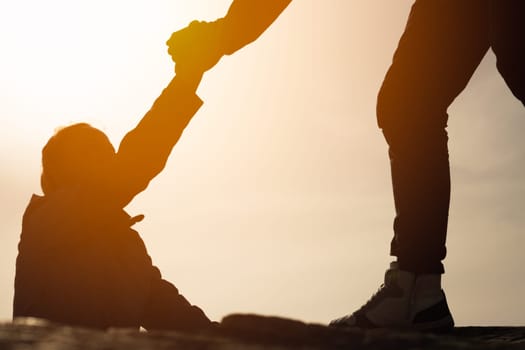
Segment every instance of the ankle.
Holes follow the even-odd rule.
[[[412,297],[412,303],[414,306],[414,310],[418,310],[426,308],[436,304],[444,300],[444,294],[441,287],[441,274],[422,274],[417,276],[414,286]]]
[[[415,289],[431,291],[441,291],[442,288],[441,283],[441,274],[418,274],[416,276]]]

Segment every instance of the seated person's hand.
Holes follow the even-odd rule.
[[[194,71],[203,73],[213,67],[220,59],[224,54],[221,48],[221,32],[220,23],[212,22],[192,21],[187,27],[173,33],[167,43],[168,47],[168,51],[176,65],[176,72],[179,72],[180,67],[187,69],[191,66]]]

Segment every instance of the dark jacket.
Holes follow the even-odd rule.
[[[172,284],[162,279],[159,270],[154,266],[139,235],[131,227],[137,220],[126,213],[123,208],[135,195],[146,188],[150,180],[162,170],[173,147],[185,127],[202,103],[196,95],[185,93],[174,79],[136,128],[126,135],[116,155],[116,166],[113,173],[108,175],[106,183],[97,188],[87,188],[64,187],[42,197],[34,195],[25,211],[16,266],[15,291],[13,313],[14,317],[27,316],[43,318],[58,322],[97,328],[118,327],[140,327],[162,329],[184,329],[191,330],[204,328],[211,323],[201,310],[190,305]]]

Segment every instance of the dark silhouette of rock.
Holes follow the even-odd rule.
[[[378,349],[382,350],[415,349],[460,349],[464,350],[475,349],[525,349],[525,327],[460,327],[447,334],[420,333],[388,330],[344,330],[332,328],[317,324],[310,324],[284,318],[237,314],[225,317],[217,328],[211,331],[196,333],[166,332],[157,331],[146,332],[124,329],[112,329],[105,331],[54,324],[34,319],[26,319],[10,323],[0,324],[0,350],[18,350],[31,348],[48,349],[184,349],[192,350],[215,349],[225,350],[234,349],[281,349],[344,349],[365,350]]]

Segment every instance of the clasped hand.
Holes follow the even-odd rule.
[[[224,55],[222,47],[222,32],[221,23],[217,21],[215,22],[193,21],[186,27],[173,33],[166,43],[168,47],[168,52],[176,64],[175,70],[178,75],[182,71],[186,72],[191,71],[198,74],[202,74],[216,65],[220,58]]]

